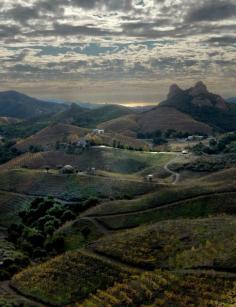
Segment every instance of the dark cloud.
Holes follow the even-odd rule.
[[[221,0],[208,0],[199,5],[193,5],[193,6],[189,11],[186,17],[186,21],[189,22],[210,21],[214,21],[226,19],[231,17],[236,16],[236,4],[231,1]]]
[[[39,18],[39,11],[34,7],[15,6],[13,8],[4,13],[5,14],[9,17],[7,18],[9,18],[21,23],[25,23],[27,21],[31,19],[35,19]]]
[[[16,78],[29,79],[34,77],[39,79],[56,78],[86,78],[107,79],[145,76],[156,79],[161,76],[170,76],[177,75],[191,77],[202,72],[208,76],[215,76],[222,73],[220,67],[225,67],[223,75],[233,75],[235,68],[229,66],[234,56],[236,39],[235,32],[235,22],[233,17],[236,13],[236,0],[109,0],[36,0],[32,1],[20,0],[5,0],[5,6],[0,9],[0,34],[1,62],[4,72]],[[226,22],[221,20],[232,18]]]
[[[54,23],[53,28],[54,29],[48,30],[41,30],[29,33],[28,35],[32,37],[37,36],[88,36],[101,36],[114,35],[114,33],[109,31],[94,27],[94,26],[90,25],[78,26],[74,26],[70,24],[66,24]]]
[[[224,46],[233,46],[231,45],[236,44],[236,36],[215,36],[217,37],[212,37],[205,41],[205,42],[219,45]]]
[[[70,0],[70,4],[83,8],[88,9],[99,8],[104,7],[108,9],[109,10],[123,10],[128,11],[126,10],[131,10],[133,6],[132,5],[132,0]]]
[[[18,26],[12,25],[5,25],[1,24],[0,27],[0,37],[3,38],[11,37],[21,33],[20,28]]]

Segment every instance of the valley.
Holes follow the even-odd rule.
[[[233,105],[217,95],[210,93],[201,81],[194,86],[187,90],[182,90],[175,85],[171,87],[167,99],[158,106],[143,111],[116,105],[104,105],[92,110],[74,104],[70,105],[39,101],[19,93],[5,92],[0,95],[0,105],[3,99],[9,103],[9,108],[0,110],[0,132],[1,138],[0,151],[1,155],[0,174],[0,306],[82,306],[86,307],[135,306],[236,306],[236,243],[235,239],[236,221],[236,155],[235,110]],[[18,118],[14,104],[21,105]],[[219,113],[223,119],[219,123]]]

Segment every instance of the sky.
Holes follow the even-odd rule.
[[[81,101],[97,103],[118,103],[128,105],[142,105],[159,102],[166,98],[170,84],[176,83],[186,89],[199,80],[205,81],[211,91],[226,97],[236,96],[236,0],[45,0],[0,0],[0,90],[14,89],[44,99],[60,99],[70,101]]]

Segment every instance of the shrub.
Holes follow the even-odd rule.
[[[76,218],[76,216],[72,211],[68,210],[64,212],[61,218],[62,222],[70,221]]]

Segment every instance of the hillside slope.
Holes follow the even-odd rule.
[[[107,105],[100,108],[94,110],[90,110],[81,114],[76,118],[75,123],[82,127],[87,127],[94,128],[101,123],[124,116],[126,115],[135,113],[135,111],[130,108],[118,105]]]
[[[58,125],[53,125],[49,126],[35,134],[29,137],[18,142],[15,146],[18,150],[23,151],[27,151],[31,145],[36,146],[41,146],[48,149],[50,148],[54,148],[57,142],[74,142],[78,141],[81,137],[85,136],[89,131],[89,130],[70,125],[62,124],[56,124]]]
[[[157,107],[149,111],[142,114],[137,120],[137,122],[142,132],[152,132],[159,129],[163,131],[170,129],[174,129],[178,131],[188,132],[192,133],[197,132],[207,133],[207,134],[211,132],[211,128],[208,125],[195,120],[190,116],[179,111],[174,108],[170,107],[166,107]]]
[[[160,130],[165,131],[169,129],[174,129],[178,131],[194,133],[197,132],[209,134],[211,133],[212,129],[209,125],[194,119],[189,115],[179,111],[175,107],[161,106],[157,106],[157,107],[139,114],[128,116],[118,118],[104,123],[99,126],[103,128],[107,131],[122,133],[128,135],[132,135],[137,134],[137,132],[147,133],[148,132],[155,132],[156,130]]]
[[[13,117],[17,118],[26,119],[37,117],[43,115],[51,114],[59,112],[66,109],[67,107],[66,105],[49,102],[42,101],[28,96],[15,91],[8,91],[4,92],[0,92],[0,116],[9,117]]]

